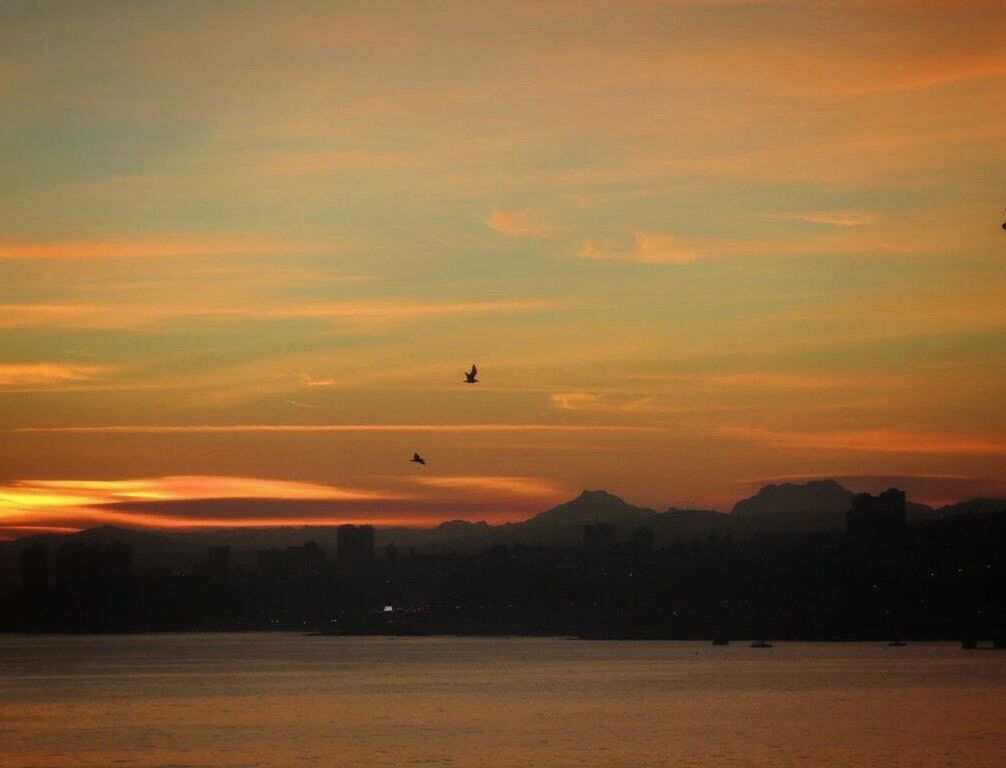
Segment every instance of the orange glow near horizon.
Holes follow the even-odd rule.
[[[1000,492],[1006,482],[1006,185],[1006,4],[999,2],[637,0],[476,4],[445,0],[433,15],[416,3],[284,5],[106,1],[100,4],[0,3],[0,105],[6,140],[0,150],[0,536],[41,527],[69,529],[105,520],[154,528],[349,519],[429,525],[448,517],[517,521],[594,488],[659,511],[688,504],[724,511],[752,491],[744,478],[844,477],[852,491],[902,482],[912,500],[941,502]],[[463,383],[474,362],[479,382]],[[417,450],[429,465],[408,463]]]
[[[384,478],[393,488],[371,489],[351,489],[250,477],[170,476],[161,478],[110,480],[28,480],[0,489],[0,534],[6,530],[73,530],[94,525],[113,524],[132,527],[181,529],[356,524],[366,523],[387,526],[431,527],[446,520],[434,510],[450,498],[460,505],[468,493],[479,492],[494,501],[472,504],[480,519],[495,522],[511,520],[514,511],[507,506],[514,502],[517,510],[528,510],[528,504],[559,498],[564,491],[540,479],[524,477],[417,477],[401,476]],[[215,516],[207,511],[193,516],[185,502],[203,502],[206,509],[220,509],[213,501],[254,503],[268,500],[290,504],[291,510],[284,515],[243,517],[240,506],[235,514]],[[306,514],[297,511],[297,502],[329,502],[324,514]],[[169,514],[148,509],[151,502],[174,510]],[[389,512],[387,507],[404,508],[404,513]],[[69,525],[70,520],[80,520],[79,528]],[[447,496],[426,489],[443,489]]]

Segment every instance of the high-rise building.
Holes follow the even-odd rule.
[[[338,527],[337,538],[337,560],[345,562],[359,562],[372,560],[374,556],[374,528],[370,525],[342,525]]]
[[[132,547],[118,542],[89,544],[74,542],[66,542],[58,547],[56,554],[56,567],[57,583],[69,586],[88,586],[96,584],[111,584],[128,579],[132,574]]]
[[[888,551],[904,544],[907,531],[905,492],[892,488],[876,496],[866,493],[858,494],[853,498],[851,507],[847,514],[847,531],[851,542],[855,545],[875,551]]]
[[[231,564],[231,546],[212,546],[208,548],[207,560],[194,564],[194,575],[218,580],[224,579],[229,575]]]
[[[49,568],[48,549],[44,543],[36,543],[21,550],[19,557],[19,564],[22,588],[27,592],[35,592],[45,590],[49,583]]]
[[[282,550],[278,549],[258,551],[257,556],[257,572],[261,575],[269,577],[289,577],[320,572],[324,568],[325,558],[324,551],[313,541],[308,541],[302,546],[292,546]]]

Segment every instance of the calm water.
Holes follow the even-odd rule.
[[[723,648],[697,643],[591,642],[555,639],[461,639],[317,638],[271,634],[102,637],[0,637],[0,764],[6,768],[33,766],[340,766],[619,766],[770,766],[997,767],[1006,765],[1006,653],[963,651],[947,643],[888,648],[882,644],[781,644],[764,651],[738,644]]]

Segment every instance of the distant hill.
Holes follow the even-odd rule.
[[[819,480],[800,484],[789,483],[771,484],[762,487],[754,496],[737,502],[734,506],[731,514],[738,517],[771,514],[802,512],[840,512],[844,514],[850,507],[851,501],[855,494],[833,480]]]
[[[856,494],[833,480],[814,480],[803,484],[787,483],[765,485],[753,496],[736,503],[731,514],[732,522],[731,528],[735,535],[743,536],[758,533],[777,533],[789,531],[807,532],[819,530],[840,529],[845,527],[845,516]],[[906,501],[906,515],[910,521],[924,519],[934,515],[934,509],[928,505]]]
[[[601,522],[616,525],[618,541],[628,541],[634,531],[644,527],[653,531],[657,547],[727,535],[745,539],[761,533],[826,531],[845,528],[845,515],[855,494],[832,480],[815,480],[803,484],[787,483],[766,485],[753,496],[737,502],[730,514],[707,510],[669,508],[663,513],[631,504],[605,490],[585,490],[578,496],[521,522],[493,525],[482,521],[448,520],[433,528],[378,527],[374,533],[379,557],[389,543],[404,551],[413,548],[420,552],[478,552],[494,545],[577,546],[581,541],[583,525]],[[118,541],[132,546],[136,570],[163,568],[186,571],[206,556],[207,546],[231,545],[233,563],[240,567],[253,568],[258,550],[289,547],[314,540],[331,560],[336,557],[337,526],[295,526],[184,531],[154,531],[102,526],[71,534],[38,534],[0,543],[0,588],[17,580],[17,555],[23,547],[42,541],[53,551],[65,541],[104,542]],[[909,520],[953,517],[957,515],[1006,513],[1006,499],[975,498],[936,509],[908,501],[907,508]]]
[[[936,516],[943,517],[950,517],[963,514],[985,514],[1006,512],[1006,499],[975,498],[938,508],[935,512]]]
[[[746,537],[759,533],[779,533],[789,531],[809,532],[844,527],[846,513],[850,507],[855,494],[832,480],[818,480],[800,484],[788,483],[764,485],[755,495],[736,503],[731,514],[731,531],[735,536]]]
[[[643,519],[657,515],[654,510],[631,505],[620,498],[603,490],[584,490],[576,499],[558,505],[535,516],[521,524],[528,527],[541,527],[561,525],[572,525],[581,526],[597,522],[616,523]]]

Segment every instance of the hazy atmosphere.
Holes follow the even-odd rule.
[[[7,2],[0,4],[0,524],[0,538],[103,524],[170,527],[359,522],[426,525],[453,518],[499,522],[526,518],[588,488],[605,488],[638,505],[728,509],[768,481],[830,477],[857,491],[899,486],[915,501],[938,505],[969,497],[1006,495],[1006,234],[1002,230],[1006,165],[1006,6],[996,1],[506,3]],[[476,361],[479,385],[462,383]]]

